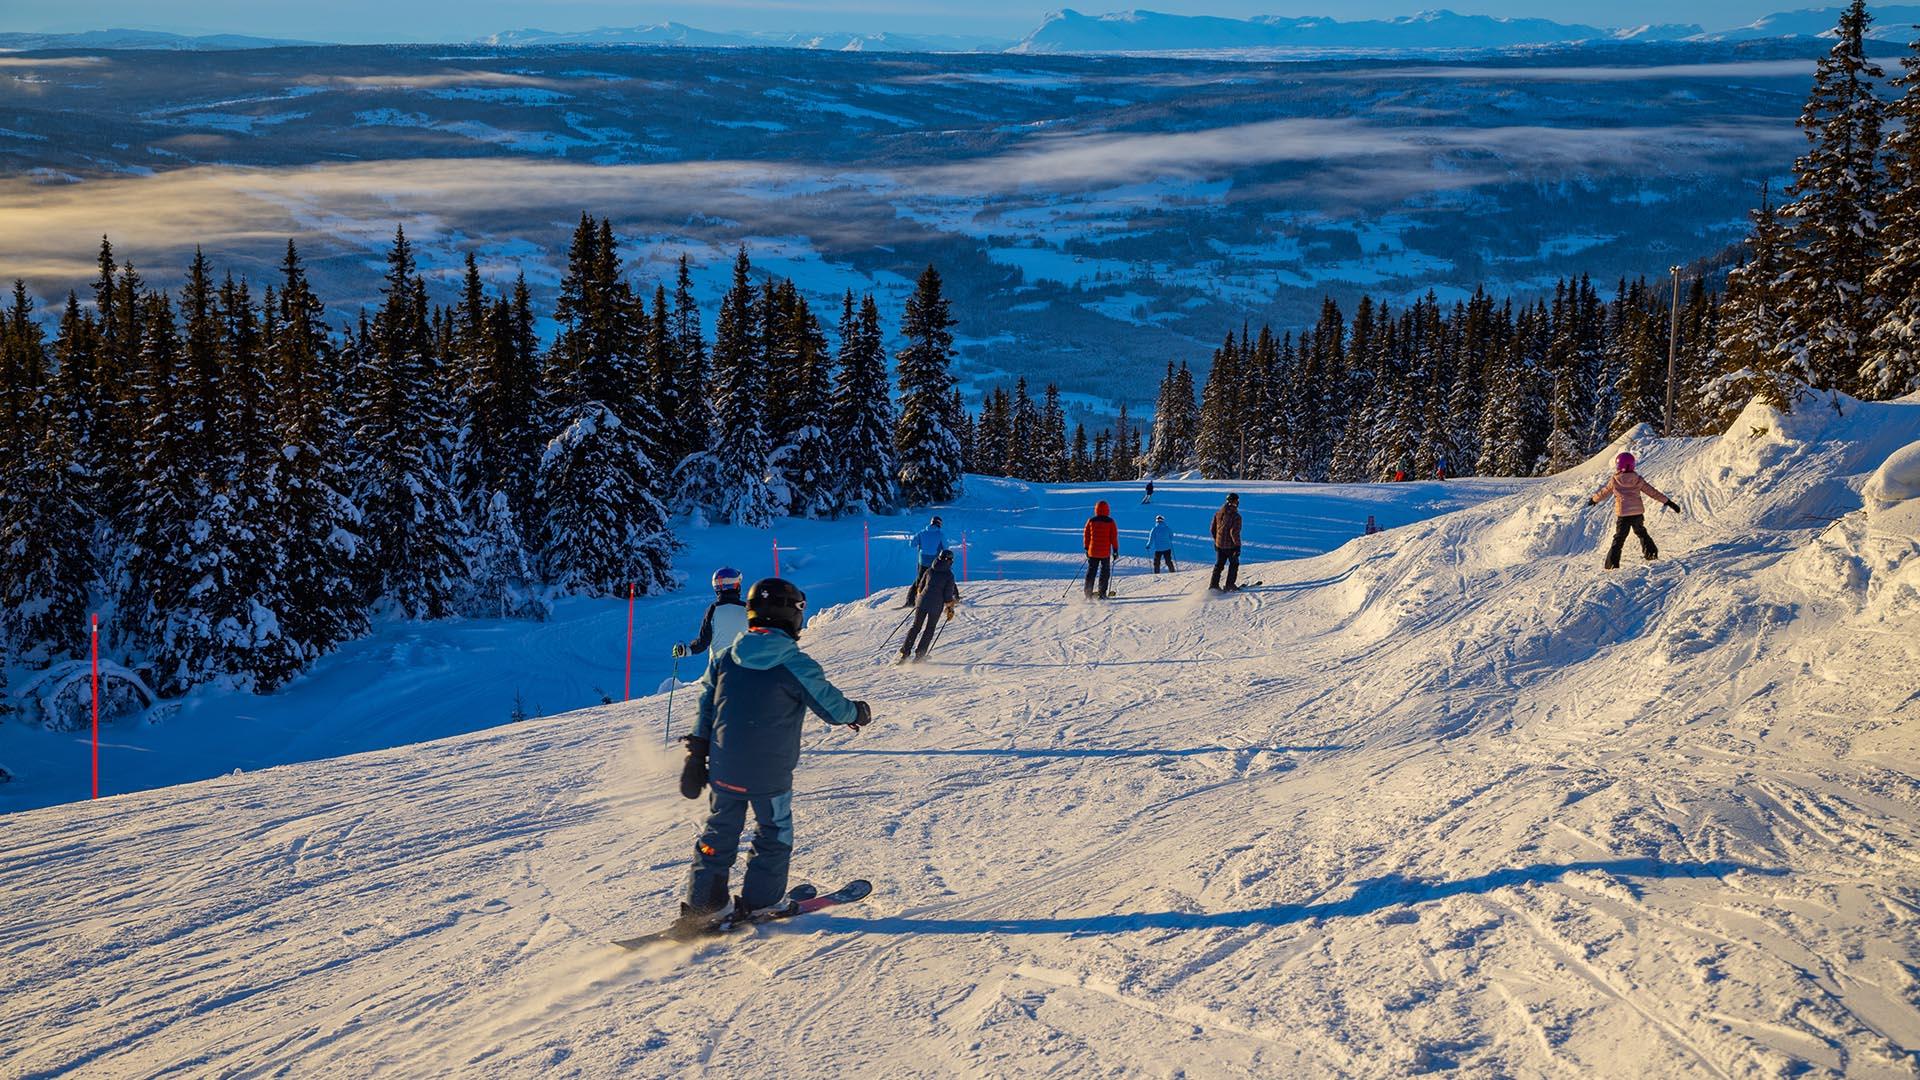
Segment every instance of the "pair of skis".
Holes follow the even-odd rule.
[[[736,917],[732,913],[704,922],[682,920],[665,929],[631,938],[617,940],[612,943],[629,951],[667,942],[689,942],[726,935],[737,929],[779,921],[865,899],[873,891],[871,881],[856,878],[831,893],[821,894],[810,884],[799,885],[790,890],[785,901],[778,906]]]

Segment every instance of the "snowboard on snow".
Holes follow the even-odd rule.
[[[659,931],[613,942],[624,949],[633,950],[664,942],[687,942],[726,935],[736,929],[778,921],[865,899],[873,891],[871,881],[856,878],[831,893],[819,894],[813,885],[800,885],[789,891],[786,902],[779,906],[738,918],[729,915],[706,922],[690,925],[676,924]]]

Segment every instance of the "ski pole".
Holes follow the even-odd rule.
[[[909,619],[911,619],[914,613],[913,611],[909,611],[896,626],[890,634],[886,642],[886,647],[890,648],[894,638],[898,635]]]
[[[677,670],[679,657],[675,656],[672,662],[672,680],[667,701],[665,725],[663,729],[663,746],[670,746],[671,713],[674,694],[678,684]]]
[[[927,651],[931,651],[933,647],[937,645],[938,641],[944,630],[945,625],[951,621],[951,618],[941,620],[940,624],[936,629],[933,638],[929,641]]]

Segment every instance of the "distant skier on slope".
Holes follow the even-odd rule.
[[[1144,495],[1141,501],[1144,504],[1150,504],[1153,497],[1155,486],[1153,481],[1150,478],[1145,485]]]
[[[950,550],[944,535],[942,518],[935,514],[926,528],[913,535],[909,541],[916,549],[918,568],[916,579],[910,588],[903,608],[910,608],[914,606],[926,575],[939,555]]]
[[[699,634],[693,642],[674,644],[672,654],[676,659],[707,651],[712,645],[723,649],[747,629],[746,609],[741,594],[743,576],[739,570],[723,566],[712,575],[711,583],[717,597],[706,611]]]
[[[1437,459],[1435,469],[1435,479],[1443,481],[1449,480],[1450,476],[1448,461],[1443,455]]]
[[[1381,531],[1380,527],[1376,522],[1374,515],[1368,515],[1365,524],[1365,535],[1373,535]]]
[[[927,654],[940,623],[940,614],[944,608],[946,620],[951,620],[961,595],[952,572],[952,552],[943,550],[925,575],[913,618],[913,623],[902,643],[898,661],[905,662],[911,653],[914,660],[923,660]],[[914,648],[917,637],[918,647]]]
[[[696,730],[684,739],[687,751],[680,778],[680,793],[692,800],[706,792],[710,811],[698,841],[678,924],[687,928],[709,924],[728,913],[730,876],[749,807],[757,822],[741,892],[731,903],[738,917],[785,903],[794,837],[791,815],[793,776],[799,759],[802,724],[809,709],[832,725],[844,725],[857,732],[872,719],[867,702],[847,699],[826,678],[820,666],[796,646],[805,618],[805,593],[786,580],[771,578],[756,582],[747,595],[748,631],[716,653],[702,677]]]
[[[1237,578],[1240,561],[1242,519],[1238,508],[1239,498],[1238,493],[1229,493],[1223,505],[1214,515],[1211,525],[1211,533],[1216,551],[1216,561],[1209,589],[1216,591],[1234,591],[1238,589]],[[1223,569],[1227,572],[1224,587],[1221,578]]]
[[[1173,531],[1163,515],[1156,515],[1155,524],[1149,534],[1147,549],[1153,559],[1154,571],[1156,575],[1160,573],[1163,561],[1168,572],[1176,572],[1172,550],[1173,542]]]
[[[1108,501],[1100,500],[1096,505],[1094,516],[1088,519],[1083,529],[1083,547],[1088,560],[1083,594],[1089,599],[1095,598],[1097,578],[1097,596],[1106,600],[1109,590],[1112,562],[1119,545],[1117,525],[1110,515],[1110,507]]]
[[[1610,495],[1615,499],[1617,519],[1615,532],[1604,565],[1605,570],[1618,568],[1629,530],[1637,535],[1646,561],[1658,559],[1658,549],[1645,526],[1643,496],[1649,496],[1662,504],[1668,510],[1679,513],[1679,505],[1656,489],[1636,473],[1636,460],[1633,454],[1624,452],[1616,457],[1616,473],[1603,488],[1589,497],[1588,504],[1593,505]]]

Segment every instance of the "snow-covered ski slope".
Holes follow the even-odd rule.
[[[673,791],[674,756],[660,748],[660,697],[359,756],[8,816],[0,860],[0,1075],[601,1076],[1393,1076],[1453,1069],[1468,1076],[1909,1077],[1920,1073],[1920,593],[1920,401],[1776,418],[1752,409],[1724,439],[1632,442],[1647,476],[1688,510],[1650,520],[1667,560],[1598,569],[1610,512],[1582,505],[1612,455],[1517,493],[1300,560],[1254,566],[1262,590],[1214,598],[1198,573],[1132,580],[1113,603],[1064,602],[1057,584],[977,582],[930,664],[897,670],[881,655],[896,618],[888,595],[818,613],[804,643],[879,719],[865,735],[814,728],[800,775],[797,873],[822,884],[870,876],[878,888],[863,904],[712,944],[629,955],[606,942],[658,925],[674,902],[697,811]]]
[[[208,685],[141,716],[119,718],[102,729],[102,794],[116,794],[466,733],[508,722],[516,710],[538,718],[622,698],[628,611],[624,598],[568,598],[545,624],[512,619],[384,620],[270,697]],[[916,565],[906,537],[928,521],[925,511],[863,520],[783,521],[773,530],[682,525],[678,565],[691,579],[684,590],[638,600],[633,613],[633,688],[637,694],[665,685],[674,671],[670,644],[694,638],[712,594],[705,582],[713,568],[732,564],[752,579],[771,573],[774,541],[781,547],[781,571],[803,583],[815,610],[862,597],[868,575],[877,590],[910,583]],[[1200,481],[1163,482],[1154,506],[1140,506],[1140,484],[1038,485],[975,476],[955,504],[939,507],[953,543],[967,542],[963,572],[972,578],[1062,580],[1079,572],[1080,529],[1097,499],[1112,499],[1126,548],[1117,572],[1126,575],[1146,570],[1145,539],[1154,512],[1164,513],[1177,532],[1176,551],[1184,563],[1208,554],[1208,521],[1232,485]],[[1473,480],[1456,482],[1341,486],[1242,484],[1249,559],[1291,558],[1328,552],[1360,533],[1369,514],[1385,527],[1411,523],[1528,486],[1533,481]],[[0,767],[14,778],[0,785],[0,813],[86,798],[91,777],[86,735],[0,722]],[[20,667],[10,683],[17,691],[35,677]],[[682,679],[698,678],[697,659],[677,668]],[[871,532],[871,566],[863,559],[862,527]]]

